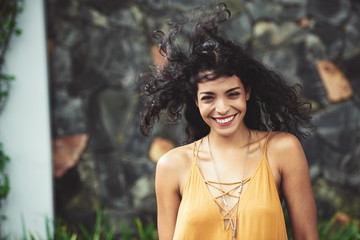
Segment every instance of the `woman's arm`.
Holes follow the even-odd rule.
[[[172,240],[174,233],[178,210],[180,204],[181,198],[179,188],[180,179],[181,175],[181,171],[182,165],[179,158],[179,151],[172,150],[161,158],[157,164],[156,172],[155,185],[157,201],[158,221],[158,232],[160,240]]]
[[[319,239],[318,233],[316,208],[311,187],[309,170],[305,154],[300,143],[296,137],[290,134],[283,133],[278,135],[275,145],[278,150],[279,167],[281,178],[281,188],[291,220],[292,229],[294,240],[315,240]]]

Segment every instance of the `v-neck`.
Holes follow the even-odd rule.
[[[211,201],[211,205],[214,206],[214,210],[215,210],[222,220],[224,224],[224,231],[228,231],[230,228],[230,222],[228,222],[225,227],[224,217],[222,214],[219,206],[215,199],[217,197],[212,195],[208,186],[206,182],[215,182],[205,179],[197,163],[199,149],[203,141],[202,142],[202,138],[199,144],[198,149],[198,150],[193,152],[194,161],[193,162],[195,169],[202,181],[202,186],[206,189],[205,192],[207,192],[207,196]],[[263,163],[265,157],[264,153],[265,153],[261,147],[260,141],[259,139],[259,144],[261,151],[261,158],[255,170],[251,176],[244,179],[245,180],[249,178],[247,185],[240,197],[239,201],[239,205],[237,209],[231,214],[231,218],[234,218],[235,214],[238,215],[240,210],[241,212],[241,207],[243,204],[244,199],[247,195],[248,190],[252,185],[252,183],[254,179],[257,175],[261,166]],[[225,182],[227,183],[219,182],[222,184],[234,184],[234,185],[238,183],[238,181],[236,182]]]

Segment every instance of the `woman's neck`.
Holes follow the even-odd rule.
[[[234,134],[230,136],[225,136],[218,134],[214,131],[210,131],[209,136],[212,145],[217,148],[223,149],[227,149],[243,147],[248,145],[251,137],[251,130],[246,127],[244,127],[244,128],[238,131]]]

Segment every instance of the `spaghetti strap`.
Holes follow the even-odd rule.
[[[197,163],[196,162],[198,155],[198,153],[200,149],[201,144],[203,140],[203,137],[200,141],[200,142],[197,148],[196,147],[197,143],[196,145],[197,141],[194,142],[193,153],[193,163]],[[196,154],[195,152],[196,150]]]
[[[261,155],[265,154],[263,152],[263,150],[261,144],[261,140],[260,140],[257,132],[255,131],[258,141],[260,150],[261,151]]]
[[[195,157],[196,143],[196,141],[194,141],[192,154],[193,156],[192,160],[193,160],[194,163]]]
[[[264,150],[263,154],[266,154],[267,148],[268,140],[272,132],[269,132],[269,133],[266,138],[264,149]]]

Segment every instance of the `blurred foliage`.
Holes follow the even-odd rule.
[[[17,35],[21,35],[21,30],[17,27],[17,23],[16,19],[17,15],[23,11],[23,4],[24,0],[0,0],[0,115],[4,108],[5,104],[9,91],[10,86],[10,82],[14,80],[15,77],[4,73],[3,68],[5,61],[5,55],[8,49],[11,37],[13,34]],[[10,190],[10,183],[8,175],[5,173],[5,169],[6,163],[8,163],[10,159],[4,152],[2,143],[0,141],[0,211],[1,209],[1,201],[6,198]],[[0,214],[0,215],[0,223],[6,218]],[[1,228],[0,230],[0,239],[1,237]]]
[[[9,157],[5,154],[3,150],[3,146],[1,142],[0,143],[0,200],[6,198],[7,195],[10,189],[9,179],[8,175],[4,172],[6,163],[9,162]],[[0,206],[1,208],[1,203]]]
[[[26,231],[25,223],[23,221],[23,235],[22,240],[55,240],[107,240],[113,239],[132,240],[158,240],[158,234],[154,224],[150,224],[145,227],[140,219],[136,218],[131,221],[131,226],[127,225],[125,221],[121,222],[119,231],[110,225],[108,216],[102,212],[100,208],[97,208],[95,221],[92,230],[87,230],[84,226],[80,225],[78,226],[80,230],[78,231],[73,228],[68,226],[59,219],[56,222],[52,233],[52,223],[46,218],[46,237],[41,237],[38,233],[34,233]],[[352,217],[340,212],[336,214],[329,220],[324,220],[320,219],[318,225],[320,240],[360,240],[359,225],[359,221],[352,218]],[[288,215],[285,213],[286,220],[288,228],[290,228]],[[293,239],[291,235],[291,230],[288,229],[289,240]],[[4,237],[0,240],[10,240],[10,237]]]
[[[355,220],[350,214],[350,216],[342,212],[338,212],[330,219],[324,219],[320,217],[318,220],[318,228],[320,240],[360,240],[360,233],[359,229],[360,225],[360,220]],[[293,240],[292,234],[291,227],[290,219],[287,211],[285,210],[284,212],[287,229],[288,237],[289,240]]]
[[[46,239],[37,233],[26,231],[26,227],[24,222],[22,223],[23,227],[23,235],[22,240],[55,240],[53,239],[62,240],[109,240],[113,239],[132,240],[158,240],[157,231],[153,223],[144,227],[142,222],[138,217],[131,221],[132,225],[128,226],[124,221],[121,222],[120,231],[117,232],[115,228],[110,225],[109,217],[100,210],[99,206],[96,210],[96,218],[93,227],[90,231],[80,224],[75,228],[64,223],[63,223],[61,219],[57,219],[54,225],[54,230],[52,234],[52,223],[47,218],[45,223],[46,229]],[[9,236],[4,238],[0,238],[2,240],[10,240]]]
[[[13,34],[20,35],[22,31],[17,27],[17,23],[16,19],[17,15],[23,11],[23,4],[24,0],[0,0],[0,114],[3,109],[4,103],[9,92],[9,82],[15,80],[14,76],[9,75],[5,74],[3,70],[3,66],[5,62],[5,55],[8,49],[11,38]]]
[[[353,217],[352,216],[348,219],[344,221],[339,219],[340,214],[343,215],[345,214],[341,213],[337,213],[329,220],[328,221],[322,220],[319,221],[318,226],[320,238],[322,240],[339,240],[337,239],[346,240],[359,240],[360,238],[359,227],[359,221],[354,221]]]

